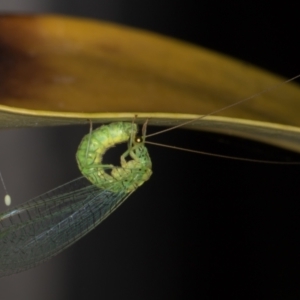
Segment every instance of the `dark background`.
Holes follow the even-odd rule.
[[[132,195],[119,209],[94,231],[57,257],[35,269],[0,280],[0,299],[7,299],[224,299],[296,299],[300,298],[299,277],[300,264],[299,255],[300,207],[298,181],[300,171],[299,166],[282,166],[226,160],[149,146],[154,172],[153,177]],[[28,1],[28,7],[23,7],[25,0],[14,8],[3,5],[3,11],[55,12],[102,19],[146,29],[182,39],[247,61],[287,77],[300,73],[298,9],[284,2],[277,6],[273,3],[256,4],[251,1],[236,2],[208,1],[181,1],[106,1]],[[73,158],[81,137],[88,131],[87,126],[77,127],[16,130],[1,132],[1,170],[14,201],[24,201],[80,175]],[[222,136],[177,130],[157,137],[156,141],[207,151],[260,159],[300,161],[300,156],[254,143]]]

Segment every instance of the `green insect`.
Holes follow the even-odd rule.
[[[117,122],[102,126],[83,138],[76,154],[77,161],[79,168],[82,173],[89,181],[100,189],[104,189],[117,193],[123,191],[128,194],[132,193],[133,191],[149,179],[152,173],[152,165],[151,160],[144,142],[146,132],[143,129],[143,138],[136,138],[138,130],[136,123],[120,122]],[[103,165],[102,160],[103,156],[109,148],[123,142],[128,142],[128,150],[121,155],[120,161],[121,167],[117,167],[112,165]],[[110,170],[112,174],[108,174],[106,170]],[[129,161],[125,160],[129,157]]]
[[[83,138],[76,155],[78,166],[84,176],[72,181],[12,209],[0,214],[0,277],[20,272],[33,267],[49,259],[74,243],[98,225],[120,205],[140,186],[149,179],[152,173],[152,163],[145,144],[147,121],[142,128],[142,137],[137,137],[138,128],[134,122],[115,122],[98,128]],[[106,165],[102,163],[103,156],[109,148],[124,142],[128,142],[128,149],[121,155],[120,166]],[[250,97],[208,114],[214,114],[246,101],[254,97]],[[203,116],[198,118],[159,132],[160,133],[179,127],[203,118]],[[7,193],[6,203],[10,204],[10,198]],[[300,76],[299,75],[283,83],[291,81]],[[213,155],[220,157],[233,158],[227,156]],[[190,151],[204,154],[208,153],[196,151]],[[248,161],[258,161],[249,159],[240,159]],[[177,149],[188,150],[176,147],[171,147]],[[267,89],[259,94],[271,90]]]
[[[59,187],[24,204],[9,210],[0,215],[0,277],[20,272],[33,267],[51,258],[78,240],[98,225],[116,209],[129,195],[150,178],[152,165],[147,149],[144,144],[146,132],[146,122],[143,128],[142,137],[137,137],[138,125],[128,122],[117,122],[107,125],[103,125],[84,137],[78,149],[76,156],[79,168],[84,176]],[[128,142],[128,149],[121,157],[120,166],[106,165],[102,164],[102,157],[108,149],[122,142]]]

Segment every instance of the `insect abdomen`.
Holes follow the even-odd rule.
[[[103,125],[90,133],[84,136],[78,148],[76,155],[77,161],[80,169],[92,164],[101,164],[103,157],[107,150],[117,144],[122,143],[128,141],[131,135],[135,136],[137,132],[137,125],[133,123],[123,122],[115,122],[107,125]]]
[[[148,180],[152,173],[151,169],[152,165],[147,149],[142,142],[135,142],[135,137],[138,129],[136,124],[127,122],[116,122],[108,125],[104,125],[95,130],[91,133],[85,136],[79,146],[76,156],[79,168],[83,175],[91,182],[100,188],[116,192],[123,191],[127,193],[131,192]],[[103,156],[109,148],[117,144],[130,141],[128,150],[123,155],[121,161],[121,167],[110,165],[102,165]],[[125,160],[127,156],[129,160]]]

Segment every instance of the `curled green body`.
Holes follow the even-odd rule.
[[[23,271],[33,267],[49,259],[74,243],[98,225],[123,203],[133,191],[149,179],[152,173],[151,169],[152,165],[147,149],[144,144],[145,132],[141,138],[136,138],[137,130],[137,124],[122,122],[116,122],[108,125],[104,125],[93,131],[84,137],[81,142],[76,155],[79,168],[84,176],[67,183],[14,208],[0,214],[0,277]],[[122,142],[128,142],[128,148],[121,156],[120,166],[106,165],[102,164],[103,156],[108,149]]]
[[[122,191],[126,193],[131,193],[151,177],[152,171],[152,163],[147,149],[144,144],[144,137],[137,140],[136,136],[138,129],[136,124],[128,122],[115,122],[100,127],[85,136],[80,143],[76,156],[78,165],[81,172],[88,180],[99,188],[116,192]],[[120,166],[107,165],[102,164],[103,156],[109,148],[124,142],[128,142],[128,149],[121,155],[120,162]]]

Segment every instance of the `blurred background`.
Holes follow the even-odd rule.
[[[154,174],[151,180],[133,194],[118,210],[96,229],[76,244],[48,262],[32,270],[0,279],[0,299],[8,300],[23,299],[142,299],[220,299],[227,296],[233,299],[296,299],[300,298],[299,277],[300,264],[299,253],[299,215],[300,211],[298,181],[300,170],[298,166],[287,166],[252,164],[178,152],[172,150],[151,147],[150,151],[154,166]],[[0,2],[1,13],[55,13],[94,18],[150,30],[206,47],[243,60],[287,77],[300,73],[298,15],[296,7],[282,3],[254,3],[248,0],[238,3],[219,1],[172,1],[100,0],[96,1],[15,0]],[[88,132],[88,125],[56,128],[4,130],[0,132],[0,169],[15,204],[20,203],[79,176],[74,157],[81,137]],[[196,149],[260,159],[289,160],[300,161],[300,157],[296,154],[246,141],[210,134],[175,131],[167,135],[158,136],[157,141]],[[6,209],[2,203],[1,210]]]

